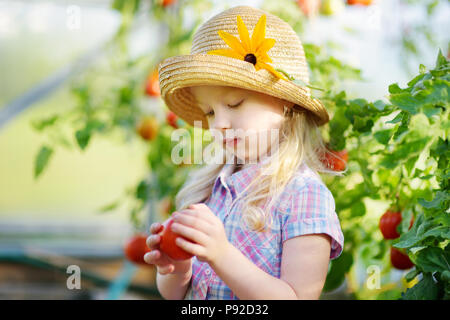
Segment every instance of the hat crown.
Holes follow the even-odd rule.
[[[237,24],[237,16],[240,15],[251,37],[254,29],[258,21],[262,15],[266,14],[266,22],[265,37],[275,39],[275,45],[267,52],[273,62],[270,64],[275,68],[281,69],[296,79],[300,79],[304,82],[309,83],[309,73],[303,47],[301,41],[296,33],[288,23],[276,16],[259,9],[248,6],[237,6],[224,11],[212,17],[201,25],[194,35],[190,54],[207,54],[208,51],[229,48],[223,39],[219,36],[218,31],[222,30],[240,39]]]

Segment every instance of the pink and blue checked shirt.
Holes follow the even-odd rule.
[[[335,209],[335,204],[333,196],[317,174],[304,164],[288,184],[270,213],[274,218],[270,229],[264,232],[241,228],[240,213],[240,200],[230,207],[232,201],[252,180],[263,163],[270,160],[269,156],[263,160],[233,173],[234,164],[226,164],[216,179],[210,197],[204,202],[222,221],[229,241],[257,266],[272,276],[280,278],[280,272],[283,241],[298,236],[308,234],[325,233],[331,237],[331,246],[330,259],[336,258],[342,253],[344,239]],[[239,299],[206,262],[201,262],[194,256],[191,282],[184,299],[206,300],[210,299],[235,300]]]

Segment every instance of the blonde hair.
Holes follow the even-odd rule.
[[[339,157],[327,150],[319,128],[314,120],[314,115],[309,111],[296,105],[292,108],[284,107],[284,121],[280,129],[280,142],[277,151],[277,161],[268,161],[252,181],[233,201],[232,206],[236,201],[241,200],[242,221],[254,231],[262,231],[271,225],[272,219],[270,208],[275,205],[285,187],[303,163],[316,173],[324,173],[336,176],[343,176],[347,171],[336,172],[330,169],[322,162],[327,154],[331,157]],[[178,193],[175,199],[177,210],[183,210],[192,204],[206,201],[211,194],[215,180],[225,164],[225,160],[219,164],[208,164],[196,169],[191,170],[185,183]],[[265,206],[261,208],[261,202],[266,202]]]

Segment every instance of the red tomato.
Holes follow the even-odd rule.
[[[346,149],[340,151],[328,150],[329,152],[325,153],[325,157],[322,161],[326,166],[334,171],[341,171],[345,170],[347,161],[348,161],[348,153]]]
[[[395,239],[399,237],[400,235],[397,230],[397,226],[401,223],[402,217],[400,212],[392,212],[388,210],[381,217],[379,223],[379,227],[385,239]]]
[[[367,6],[372,4],[373,0],[347,0],[347,4],[352,5],[363,5]]]
[[[178,128],[177,121],[178,118],[174,112],[170,111],[169,111],[166,116],[166,120],[169,125],[176,129]]]
[[[178,246],[175,241],[177,237],[185,238],[175,233],[171,230],[171,226],[174,221],[172,218],[170,218],[163,223],[163,230],[159,233],[161,237],[160,246],[160,250],[167,254],[171,258],[175,260],[186,260],[194,256],[185,251]]]
[[[404,270],[412,268],[414,265],[411,261],[408,256],[399,250],[391,246],[390,251],[390,258],[392,266],[396,268],[397,269]]]
[[[162,6],[165,7],[167,7],[171,5],[177,1],[175,0],[163,0],[162,2]]]
[[[143,257],[146,253],[152,251],[146,244],[147,235],[143,234],[137,234],[130,238],[126,243],[124,247],[124,252],[127,259],[135,263],[140,264],[146,264]]]
[[[297,0],[297,3],[298,5],[306,16],[310,16],[318,13],[320,6],[320,0]]]
[[[141,138],[145,140],[152,140],[156,138],[158,132],[159,126],[157,119],[153,117],[147,117],[149,116],[142,118],[138,124],[136,129]]]
[[[399,237],[400,235],[397,230],[397,226],[401,223],[402,219],[402,217],[401,212],[395,212],[388,210],[381,217],[379,223],[379,227],[385,239],[395,239]],[[411,228],[414,220],[412,216],[409,228]]]
[[[155,70],[147,79],[145,91],[147,95],[154,97],[159,97],[160,95],[159,79],[157,70],[156,72]]]

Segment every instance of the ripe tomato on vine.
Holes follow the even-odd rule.
[[[347,0],[347,4],[350,5],[361,5],[368,6],[372,4],[373,0]]]
[[[401,212],[396,212],[388,210],[381,217],[379,223],[379,228],[383,235],[384,239],[395,239],[399,237],[400,237],[400,235],[397,229],[400,224],[402,220],[402,216]],[[412,216],[409,228],[411,228],[414,220]]]
[[[148,96],[155,97],[159,97],[160,95],[159,78],[158,73],[155,69],[148,77],[146,81],[145,88],[145,92]]]
[[[393,267],[400,270],[406,270],[412,268],[414,265],[407,255],[401,251],[391,246],[390,251],[390,260]]]
[[[345,170],[348,160],[348,153],[346,149],[338,151],[328,149],[329,152],[326,152],[322,161],[326,166],[332,170],[337,171],[341,171]]]
[[[138,123],[136,127],[136,130],[142,139],[150,141],[155,139],[158,133],[159,129],[159,124],[156,118],[151,116],[146,116],[141,119]]]

